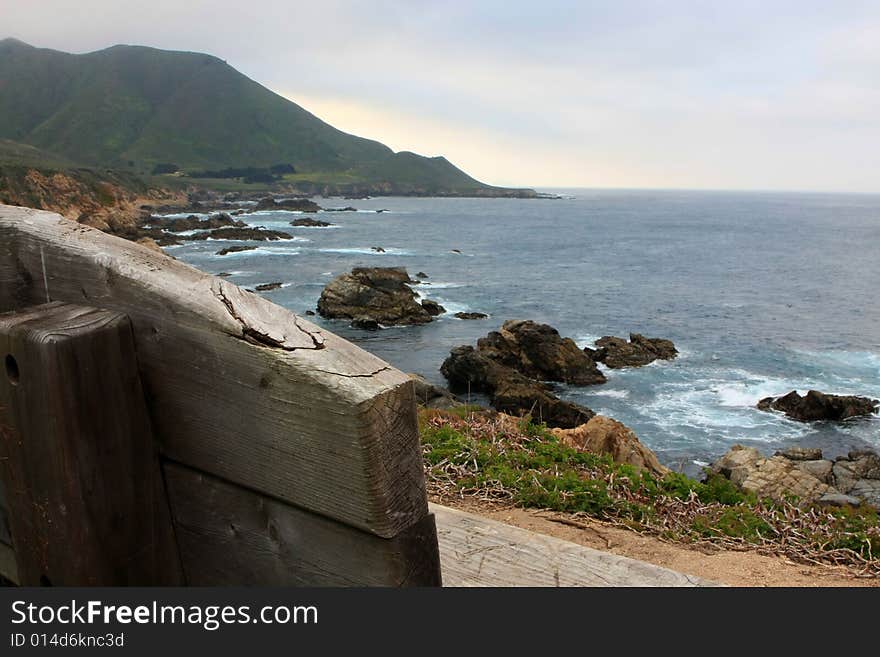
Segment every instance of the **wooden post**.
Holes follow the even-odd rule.
[[[0,463],[19,580],[22,585],[168,585],[181,583],[181,571],[171,521],[137,366],[131,324],[124,314],[56,302],[0,316]]]

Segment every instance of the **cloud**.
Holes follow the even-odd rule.
[[[155,0],[148,6],[121,0],[23,3],[0,0],[0,10],[10,34],[36,44],[80,53],[121,42],[209,52],[345,130],[383,141],[396,149],[444,155],[476,177],[495,184],[850,190],[879,192],[880,95],[875,82],[880,62],[880,6],[871,2],[761,2],[631,1],[623,2],[420,2],[174,2]]]

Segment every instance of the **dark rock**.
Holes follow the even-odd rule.
[[[483,392],[491,395],[493,407],[500,411],[516,414],[529,414],[535,419],[554,427],[571,428],[584,423],[595,415],[590,409],[559,399],[542,380],[553,380],[582,385],[605,380],[592,361],[568,338],[563,338],[551,327],[528,321],[507,321],[499,332],[493,332],[479,341],[476,349],[471,346],[460,346],[453,349],[440,368],[454,392]]]
[[[221,256],[227,255],[233,253],[255,250],[258,246],[231,246],[233,247],[228,247],[216,252],[216,255]]]
[[[335,225],[328,222],[317,220],[310,218],[301,218],[291,221],[290,224],[291,226],[302,227],[329,227]]]
[[[479,350],[490,359],[515,370],[528,377],[544,381],[557,381],[577,385],[587,385],[603,383],[607,380],[593,360],[586,354],[569,338],[562,338],[556,329],[546,324],[539,324],[530,320],[509,320],[496,332],[491,332],[477,343]]]
[[[356,212],[358,209],[351,206],[347,206],[342,208],[325,208],[323,212]]]
[[[416,402],[420,405],[430,408],[437,408],[444,409],[453,407],[461,404],[461,401],[447,389],[432,384],[418,374],[408,374],[414,385]]]
[[[669,340],[657,338],[647,338],[639,334],[630,334],[630,341],[611,336],[605,336],[595,342],[597,349],[584,349],[596,361],[601,362],[613,369],[642,366],[659,359],[668,360],[674,359],[678,353],[673,343]]]
[[[249,227],[226,227],[185,237],[184,239],[194,241],[198,241],[210,239],[219,240],[254,241],[269,241],[288,240],[292,237],[289,233],[273,230],[269,230],[259,227],[255,228]]]
[[[427,299],[423,299],[421,303],[422,307],[432,316],[437,316],[445,313],[446,309],[441,305],[435,301]]]
[[[215,276],[223,278],[230,277],[231,275],[231,273],[225,272],[221,272],[223,273],[219,273]]]
[[[374,318],[361,316],[363,317],[357,317],[352,320],[350,326],[357,329],[374,331],[380,329],[379,323]]]
[[[775,455],[781,455],[790,460],[799,461],[813,461],[822,459],[822,450],[817,448],[808,448],[796,446],[785,449],[782,451],[777,451]]]
[[[470,391],[492,393],[505,376],[512,376],[517,373],[506,371],[510,369],[499,365],[471,346],[465,345],[453,348],[441,366],[441,372],[449,383],[452,391],[465,392]]]
[[[316,313],[315,312],[311,310],[307,310],[304,314],[307,316],[315,316]]]
[[[420,271],[416,273],[416,277],[420,279],[426,279],[430,277],[425,273]]]
[[[321,209],[319,205],[309,199],[288,199],[278,200],[271,198],[264,198],[258,202],[252,211],[276,210],[285,210],[307,212],[316,212]]]
[[[529,414],[535,421],[546,423],[549,427],[574,428],[589,421],[595,414],[592,410],[560,399],[548,391],[547,387],[525,377],[519,376],[509,376],[501,379],[492,397],[492,404],[494,408],[505,413],[518,415]]]
[[[796,390],[780,397],[770,397],[760,400],[756,406],[761,410],[768,411],[773,410],[782,412],[789,418],[804,422],[810,422],[823,420],[834,421],[840,421],[852,417],[869,415],[878,412],[878,401],[858,396],[841,396],[822,393],[811,389],[803,398]]]
[[[416,301],[416,294],[408,285],[410,278],[404,268],[354,268],[352,272],[338,276],[325,287],[318,302],[317,310],[323,316],[329,318],[371,318],[384,325],[399,325],[420,324],[429,322],[433,319],[428,310]]]
[[[375,246],[371,247],[371,250],[378,253],[384,253],[386,252],[384,248],[378,246]]]
[[[457,318],[464,320],[476,320],[489,318],[487,314],[479,312],[458,312],[453,315]]]
[[[384,213],[389,211],[386,209],[378,209],[374,212],[379,213]]]
[[[195,230],[209,230],[227,227],[247,228],[247,224],[242,221],[233,219],[228,213],[218,213],[203,219],[193,215],[183,218],[174,218],[150,216],[142,221],[143,227],[157,228],[174,232],[179,232]]]
[[[263,284],[255,286],[256,291],[269,291],[281,288],[283,284],[280,282],[273,283]]]
[[[451,251],[452,253],[461,254],[462,252],[458,249],[452,249]]]

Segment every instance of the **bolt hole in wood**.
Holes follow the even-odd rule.
[[[20,373],[17,361],[10,353],[5,358],[5,366],[7,377],[12,385],[18,385],[20,378]]]

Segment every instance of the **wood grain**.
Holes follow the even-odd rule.
[[[667,587],[716,586],[711,582],[636,560],[584,547],[577,544],[519,528],[455,509],[432,504],[431,509],[436,518],[441,561],[445,586],[462,587],[535,587],[606,587]]]
[[[131,318],[155,435],[168,458],[388,539],[419,523],[428,514],[411,386],[406,376],[372,355],[268,301],[160,254],[49,213],[0,205],[0,311],[45,301],[44,261],[50,298],[126,313]]]
[[[169,511],[139,376],[130,321],[119,313],[55,302],[0,317],[0,427],[0,470],[20,582],[25,585],[151,585],[178,584],[181,580]]]
[[[440,586],[440,567],[436,549],[436,531],[433,516],[429,515],[393,539],[385,539],[308,512],[178,464],[165,463],[165,476],[173,504],[172,510],[187,582],[191,585],[304,586]]]

